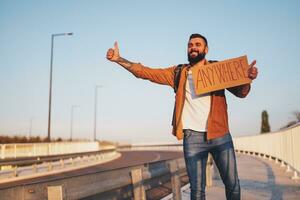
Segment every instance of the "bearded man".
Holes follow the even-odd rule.
[[[145,66],[139,63],[132,62],[125,59],[120,56],[119,49],[116,41],[114,47],[109,49],[106,56],[108,60],[119,64],[138,78],[146,79],[159,84],[171,86],[176,93],[175,104],[173,115],[173,133],[179,140],[184,139],[183,144],[185,161],[190,183],[191,195],[192,200],[200,199],[205,200],[206,172],[206,163],[210,152],[219,171],[220,175],[225,186],[226,198],[232,200],[236,200],[240,199],[240,187],[237,170],[235,153],[231,135],[229,131],[226,98],[224,89],[212,92],[202,95],[196,95],[193,85],[192,71],[191,68],[196,65],[205,65],[211,63],[204,58],[209,51],[207,39],[202,35],[197,33],[191,35],[188,42],[187,52],[189,64],[187,64],[158,69]],[[250,83],[226,89],[236,96],[242,98],[246,97],[250,90]],[[249,65],[248,77],[253,80],[257,77],[258,70],[255,66],[256,62],[255,60]]]

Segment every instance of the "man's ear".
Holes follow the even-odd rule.
[[[205,54],[207,54],[209,50],[208,46],[206,46],[205,49]]]

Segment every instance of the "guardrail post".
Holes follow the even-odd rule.
[[[294,180],[298,180],[299,179],[298,174],[296,170],[294,170],[294,174],[292,178]]]
[[[273,156],[269,155],[269,161],[272,161],[272,157]]]
[[[60,159],[60,163],[62,168],[64,168],[64,159]]]
[[[263,159],[267,159],[265,152],[263,158]]]
[[[52,171],[53,168],[51,160],[49,163],[48,161],[48,171]]]
[[[140,168],[139,169],[135,169],[131,170],[132,184],[133,186],[134,200],[146,200],[145,190],[142,181],[143,181],[142,176],[142,172]]]
[[[14,166],[13,169],[13,177],[17,177],[18,175],[18,170],[17,166]]]
[[[213,165],[213,160],[211,154],[209,154],[208,157],[206,167],[206,185],[207,187],[211,187],[212,185],[212,177],[213,169],[212,171]]]
[[[285,167],[285,165],[283,160],[281,160],[281,166],[279,167]]]
[[[259,151],[258,156],[259,158],[263,158],[261,153]],[[254,154],[255,156],[255,153]]]
[[[37,164],[35,163],[32,165],[33,169],[33,173],[37,173],[38,169],[37,171]]]
[[[36,144],[33,144],[33,156],[36,156],[37,155],[36,151],[37,153],[36,148]]]
[[[178,174],[178,166],[176,161],[172,161],[169,163],[169,167],[171,174],[171,181],[173,196],[173,200],[181,200],[181,187],[180,178]]]
[[[287,164],[287,167],[286,172],[291,172],[291,169],[289,164]]]
[[[64,195],[63,188],[62,186],[48,186],[47,188],[47,192],[48,200],[62,200],[64,199]]]
[[[5,157],[5,144],[1,145],[1,158],[4,159]]]
[[[17,158],[17,146],[18,145],[14,144],[14,158]]]
[[[72,157],[70,158],[71,164],[73,167],[74,165],[74,161]],[[76,158],[75,157],[75,159],[76,159]]]

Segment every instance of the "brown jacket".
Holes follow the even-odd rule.
[[[211,92],[211,103],[210,110],[208,118],[207,127],[207,138],[210,139],[221,137],[229,132],[228,119],[226,98],[224,89],[219,91]],[[162,69],[154,68],[149,68],[139,63],[134,65],[128,70],[132,73],[138,78],[146,79],[159,84],[168,85],[174,88],[174,72],[176,65],[171,67]],[[172,125],[173,125],[173,130],[172,132],[179,140],[183,138],[183,133],[181,116],[182,114],[185,98],[185,85],[187,78],[188,69],[185,65],[182,70],[179,84],[178,89],[176,94]],[[241,98],[246,97],[249,92],[250,87],[244,87],[245,85],[234,87],[227,89],[236,96]]]

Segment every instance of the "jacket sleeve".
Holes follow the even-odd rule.
[[[164,85],[170,85],[168,86],[174,87],[174,70],[176,66],[174,66],[166,68],[152,68],[141,65],[143,64],[138,63],[134,63],[130,69],[129,71],[135,76],[142,79],[148,80],[152,82]]]
[[[229,88],[226,89],[236,96],[241,98],[245,98],[248,94],[250,91],[251,85],[249,84],[246,84],[242,85]]]

